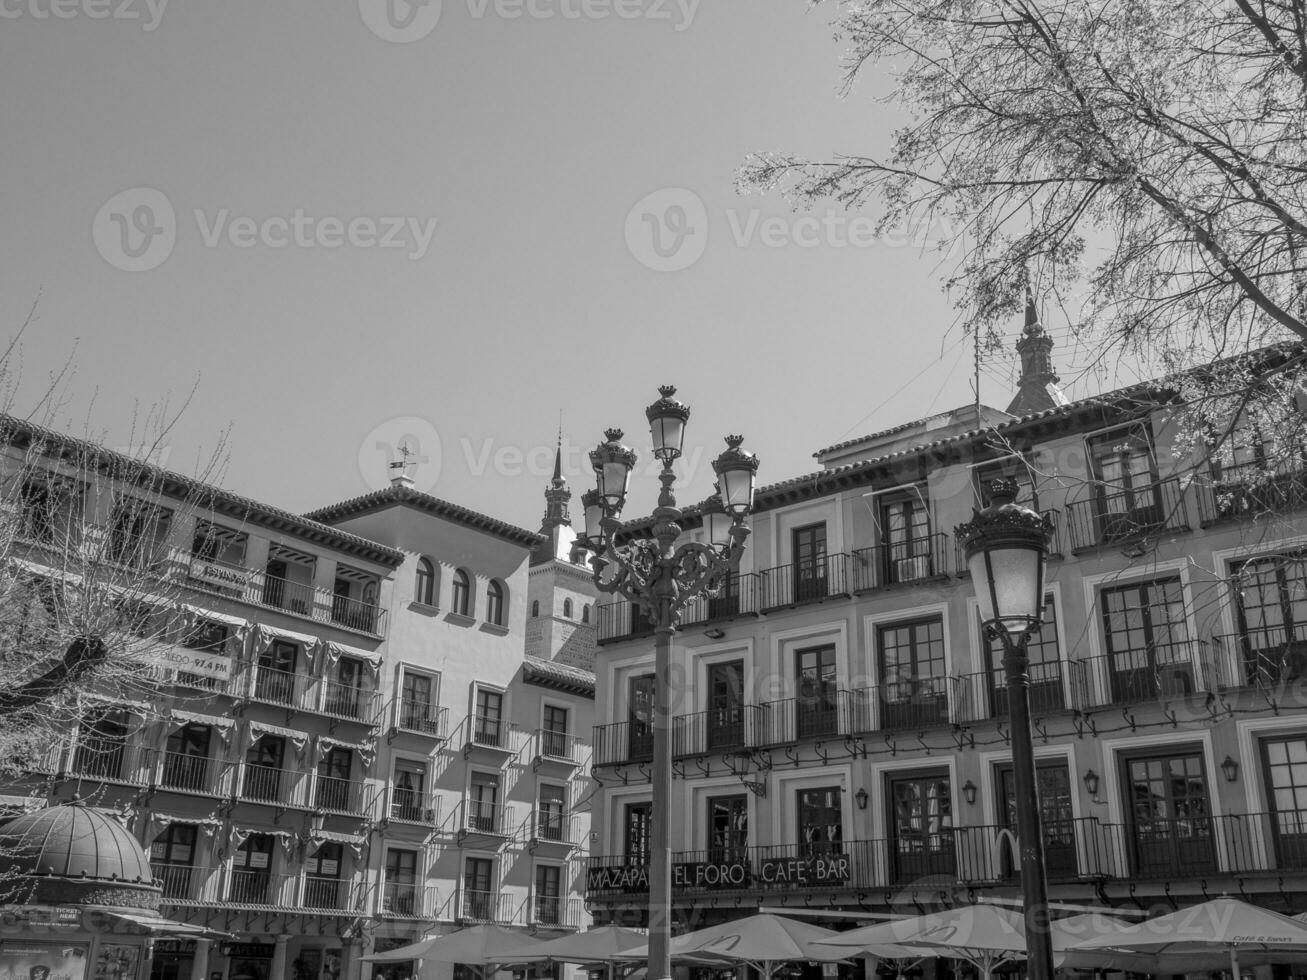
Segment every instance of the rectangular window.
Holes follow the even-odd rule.
[[[1295,735],[1279,738],[1269,738],[1261,741],[1262,761],[1265,769],[1275,847],[1276,868],[1307,869],[1307,736]]]
[[[538,865],[536,869],[535,882],[535,921],[547,925],[561,925],[560,895],[561,891],[561,868],[550,865]]]
[[[797,790],[797,807],[796,822],[800,853],[805,856],[822,856],[842,851],[842,829],[841,789],[837,786]]]
[[[386,854],[382,910],[396,914],[411,916],[420,911],[417,901],[417,852],[403,849],[388,848]]]
[[[503,696],[500,692],[478,687],[476,697],[475,739],[478,744],[496,747],[502,746],[502,720]]]
[[[391,808],[391,816],[396,819],[421,822],[425,819],[426,803],[425,783],[427,771],[424,763],[407,759],[396,759],[395,764]]]
[[[708,688],[707,747],[710,752],[744,747],[744,660],[733,660],[709,665],[707,674]]]
[[[652,803],[645,802],[636,804],[627,804],[625,812],[625,854],[628,864],[637,865],[648,865],[651,847]]]
[[[1178,576],[1106,589],[1099,594],[1108,656],[1107,670],[1112,702],[1125,704],[1142,702],[1163,695],[1185,694],[1196,690],[1182,586]]]
[[[803,602],[824,598],[827,594],[827,544],[826,527],[824,522],[795,528],[792,533],[792,544],[794,595],[794,602]]]
[[[405,668],[401,687],[399,727],[411,731],[432,734],[439,734],[437,702],[436,703],[437,680],[431,676],[414,673]]]
[[[199,620],[187,631],[183,638],[183,644],[189,648],[219,654],[226,653],[226,646],[230,633],[230,628],[225,624],[209,620]]]
[[[566,815],[567,792],[565,787],[551,784],[541,784],[539,792],[539,803],[537,833],[540,839],[563,842],[568,841]]]
[[[627,710],[628,714],[628,761],[649,761],[652,757],[655,684],[654,674],[631,677],[629,681]]]
[[[1090,461],[1095,480],[1093,487],[1093,509],[1098,541],[1108,543],[1129,539],[1148,529],[1163,525],[1166,520],[1158,479],[1150,429],[1146,424],[1138,423],[1092,437],[1088,441]]]
[[[741,794],[709,798],[707,802],[708,812],[709,854],[709,863],[731,863],[747,861],[748,834],[747,795]]]
[[[1132,853],[1132,869],[1137,875],[1172,879],[1217,871],[1209,794],[1201,754],[1197,750],[1128,758],[1123,764],[1123,797],[1127,804],[1128,840]]]
[[[880,523],[884,580],[890,584],[918,581],[931,577],[935,572],[932,559],[930,518],[929,507],[923,491],[919,490],[911,495],[883,499],[880,504]]]
[[[164,762],[161,782],[166,788],[196,792],[208,792],[208,771],[211,736],[211,727],[199,724],[187,724],[173,731],[166,740]]]
[[[468,857],[465,862],[463,917],[472,921],[489,922],[496,920],[493,914],[496,907],[493,873],[493,860],[488,858]]]
[[[948,704],[944,633],[941,617],[929,618],[879,626],[876,631],[881,685],[881,727],[890,730],[942,724],[948,722]]]
[[[1036,787],[1044,845],[1046,871],[1050,879],[1073,878],[1078,874],[1070,776],[1065,761],[1037,762]],[[1017,829],[1016,806],[1017,797],[1012,764],[1002,764],[997,769],[999,793],[1000,825],[1016,834]],[[1003,869],[1006,878],[1015,878],[1018,872],[1015,862],[1008,860]]]
[[[887,789],[894,881],[904,883],[929,876],[939,876],[949,879],[956,878],[956,860],[952,831],[951,786],[946,772],[924,772],[890,777],[887,781]]]
[[[502,830],[499,825],[501,815],[499,802],[500,784],[499,775],[481,772],[473,772],[470,777],[469,790],[468,827],[472,830],[487,833],[498,833]]]
[[[821,737],[835,734],[838,729],[837,707],[838,703],[836,652],[833,644],[795,651],[796,677],[796,731],[799,738]]]
[[[1039,631],[1028,638],[1027,645],[1030,711],[1036,715],[1062,710],[1065,704],[1062,669],[1057,636],[1056,610],[1053,594],[1045,596],[1042,624]],[[989,661],[991,669],[990,705],[992,717],[1006,717],[1009,709],[1002,640],[988,640]],[[984,637],[983,628],[977,620],[977,628]]]
[[[543,709],[542,754],[553,757],[566,759],[571,757],[568,735],[568,709],[552,705],[545,705]]]
[[[1239,632],[1237,643],[1242,662],[1242,680],[1248,684],[1274,685],[1282,681],[1294,680],[1307,674],[1307,556],[1300,552],[1250,559],[1233,566],[1233,596]]]

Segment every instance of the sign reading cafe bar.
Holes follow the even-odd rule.
[[[772,886],[829,887],[851,881],[849,857],[841,853],[760,859],[754,869],[744,862],[689,862],[672,864],[672,885],[674,890],[735,889]],[[648,871],[645,865],[610,865],[589,868],[586,888],[593,892],[615,891],[624,892],[643,892],[648,890]]]

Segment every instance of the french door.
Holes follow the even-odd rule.
[[[1208,786],[1200,751],[1132,757],[1124,763],[1124,798],[1127,804],[1134,873],[1139,876],[1169,878],[1216,871],[1215,845]]]
[[[711,664],[708,670],[708,691],[707,748],[712,751],[740,748],[744,745],[744,708],[743,703],[744,665],[742,660]]]
[[[956,876],[956,863],[952,827],[951,788],[947,771],[939,771],[889,777],[887,791],[894,878],[899,883],[929,875]]]

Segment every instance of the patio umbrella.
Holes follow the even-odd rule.
[[[570,963],[607,963],[632,959],[630,951],[646,946],[648,942],[647,932],[609,925],[525,946],[500,957],[501,963],[526,962],[545,959]]]
[[[1307,923],[1229,897],[1223,897],[1121,929],[1117,934],[1090,938],[1070,948],[1076,950],[1114,949],[1154,954],[1164,963],[1179,957],[1210,955],[1218,949],[1228,953],[1232,977],[1236,980],[1240,977],[1239,957],[1242,951],[1263,962],[1276,962],[1283,958],[1296,959],[1307,953]]]
[[[390,962],[417,959],[486,966],[502,962],[505,955],[531,943],[533,939],[527,934],[493,925],[479,925],[441,936],[429,938],[397,949],[362,957],[362,962]]]
[[[782,963],[800,960],[833,960],[847,958],[848,951],[820,949],[817,943],[840,934],[796,919],[770,914],[757,914],[681,935],[671,941],[670,948],[672,957],[693,960],[742,963],[754,967],[766,978],[771,978]],[[647,957],[647,946],[630,951],[633,959]]]
[[[876,955],[878,950],[886,947],[909,948],[917,951],[919,955],[934,955],[962,959],[972,964],[986,980],[997,966],[1025,957],[1024,919],[1021,913],[996,905],[974,905],[921,916],[895,920],[836,934],[833,938],[821,941],[820,946],[832,951],[854,947]]]

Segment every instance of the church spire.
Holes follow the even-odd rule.
[[[544,492],[546,506],[542,526],[538,532],[548,540],[538,548],[532,563],[570,557],[575,536],[571,529],[571,521],[568,505],[571,498],[571,492],[562,474],[562,437],[560,421],[552,479]]]
[[[1026,285],[1025,321],[1021,338],[1015,346],[1022,365],[1017,394],[1007,409],[1008,413],[1020,416],[1067,404],[1067,399],[1057,386],[1059,379],[1053,368],[1052,357],[1053,341],[1042,327],[1032,290]]]

